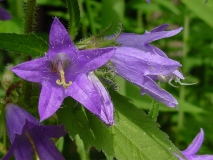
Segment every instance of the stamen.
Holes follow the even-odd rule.
[[[58,79],[57,78],[56,83],[59,85],[63,85],[63,86],[66,90],[72,83],[70,80],[69,83],[66,83],[65,78],[64,71],[62,70],[59,71],[61,79],[62,80]]]
[[[176,82],[180,84],[181,85],[193,85],[197,84],[197,82],[191,83],[182,83],[179,78],[176,78],[175,81]]]
[[[25,132],[25,134],[29,141],[32,146],[33,149],[36,157],[36,160],[40,160],[37,150],[33,141],[28,132]]]

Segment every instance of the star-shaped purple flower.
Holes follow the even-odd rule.
[[[196,154],[200,148],[203,142],[204,138],[204,132],[202,128],[201,127],[200,131],[188,147],[183,151],[180,152],[188,159],[186,160],[213,160],[213,155],[207,155],[209,154],[203,155],[196,155]],[[184,159],[176,155],[180,160],[182,160]]]
[[[99,91],[97,91],[97,87],[94,83],[89,80],[88,75],[91,72],[95,70],[107,62],[111,58],[115,51],[115,48],[104,48],[89,50],[78,50],[74,45],[70,38],[69,34],[64,27],[56,17],[51,27],[49,39],[49,49],[45,56],[28,62],[26,62],[12,68],[12,71],[19,76],[24,79],[33,82],[38,82],[42,84],[42,88],[39,100],[39,112],[41,121],[49,117],[55,113],[58,109],[62,103],[64,99],[68,96],[72,97],[83,105],[90,111],[96,115],[104,121],[108,125],[113,124],[113,109],[111,108],[109,113],[105,113],[107,117],[106,119],[102,119],[103,117],[103,112],[109,109],[104,108],[109,106],[104,104],[112,104],[110,98],[107,98],[107,102],[103,102],[103,98]]]
[[[11,15],[5,10],[1,7],[0,8],[0,20],[6,20],[11,19]],[[2,1],[4,0],[0,0],[0,2]]]
[[[41,125],[35,117],[34,117],[29,113],[20,107],[12,103],[10,103],[6,105],[5,112],[6,124],[11,144],[11,146],[8,152],[3,158],[2,160],[9,160],[12,155],[14,154],[16,160],[19,160],[32,159],[34,154],[35,154],[37,158],[41,159],[56,160],[54,159],[60,160],[64,160],[64,158],[52,141],[51,138],[58,138],[66,134],[66,132],[64,126],[55,126],[57,125],[47,126]]]

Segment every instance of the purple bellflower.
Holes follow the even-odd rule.
[[[200,148],[203,142],[204,138],[204,132],[202,128],[201,127],[200,131],[188,147],[183,151],[180,152],[188,159],[186,160],[213,160],[213,155],[196,155],[196,154]],[[176,155],[180,160],[182,160],[184,159]]]
[[[1,7],[0,8],[0,20],[6,20],[11,19],[11,15],[5,10]],[[0,0],[0,2],[2,1],[4,0]]]
[[[79,102],[83,105],[90,111],[100,118],[108,125],[113,124],[113,110],[111,107],[110,112],[104,113],[110,110],[106,108],[112,103],[109,97],[107,98],[103,98],[101,92],[96,89],[101,85],[94,85],[94,81],[88,78],[88,74],[106,63],[112,56],[115,52],[115,48],[105,48],[86,50],[78,50],[74,45],[70,38],[69,34],[64,27],[57,18],[55,18],[51,27],[49,39],[49,49],[45,56],[31,61],[25,62],[19,65],[12,68],[12,71],[19,76],[24,79],[33,82],[38,82],[42,84],[42,88],[39,100],[39,108],[40,120],[42,121],[47,118],[54,114],[58,109],[62,103],[65,98],[69,96],[73,98]],[[103,92],[104,88],[98,88]],[[103,118],[105,113],[107,119]],[[105,97],[109,95],[104,94]],[[106,100],[103,103],[103,99]]]
[[[6,105],[5,112],[6,124],[11,144],[11,146],[8,152],[3,158],[2,160],[9,160],[12,155],[14,154],[16,160],[28,160],[32,159],[35,153],[36,157],[42,160],[44,159],[53,160],[57,159],[58,160],[64,160],[64,158],[60,152],[56,147],[52,141],[51,138],[57,138],[62,136],[66,134],[66,132],[64,126],[55,126],[57,125],[47,126],[41,125],[35,117],[34,117],[29,113],[20,107],[12,103],[10,103]]]
[[[146,93],[153,97],[154,98],[170,107],[176,107],[178,103],[174,97],[166,91],[160,88],[153,80],[150,76],[162,75],[166,75],[175,71],[178,67],[182,66],[177,62],[168,58],[165,58],[156,54],[153,54],[149,52],[144,52],[141,50],[135,48],[129,47],[117,47],[116,52],[111,59],[111,61],[114,67],[115,72],[119,75],[131,82],[137,85],[141,88],[141,93],[142,95]]]
[[[152,42],[161,39],[173,36],[179,33],[183,28],[181,27],[177,29],[169,31],[165,31],[166,27],[167,29],[169,25],[168,24],[164,24],[155,28],[149,32],[147,30],[144,34],[140,35],[131,33],[122,33],[117,40],[117,42],[121,43],[122,46],[127,46],[139,49],[143,51],[148,52],[155,54],[157,54],[163,57],[168,58],[166,54],[163,51],[156,47],[151,45],[150,42]],[[167,82],[174,87],[176,87],[171,82],[172,80],[176,80],[174,81],[177,82],[182,85],[193,85],[191,84],[183,83],[179,80],[182,79],[184,79],[183,75],[177,70],[173,73],[171,73],[167,75],[160,75],[152,77],[154,81],[155,80],[159,80],[161,82]]]
[[[115,72],[123,77],[129,81],[137,85],[142,89],[141,94],[148,94],[154,98],[170,107],[176,107],[178,103],[172,95],[166,91],[160,88],[155,82],[155,80],[159,80],[161,82],[169,82],[172,86],[171,81],[174,80],[181,83],[180,80],[185,78],[182,75],[177,69],[181,66],[179,63],[168,58],[166,54],[158,48],[151,45],[149,43],[156,40],[172,36],[180,32],[182,28],[170,31],[163,31],[169,26],[166,24],[159,26],[154,29],[150,32],[146,31],[145,34],[141,35],[130,33],[123,33],[117,38],[117,42],[121,43],[121,47],[116,48],[116,52],[111,59],[112,63],[115,67]]]

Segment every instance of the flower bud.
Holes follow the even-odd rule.
[[[9,69],[11,69],[12,65],[7,65],[5,69],[4,73],[1,80],[2,85],[4,89],[7,89],[9,86],[13,81],[13,76],[14,78],[13,72]]]

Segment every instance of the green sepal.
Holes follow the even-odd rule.
[[[123,25],[124,24],[120,24],[119,29],[115,35],[107,38],[105,36],[107,32],[111,29],[112,25],[112,24],[104,30],[98,34],[97,35],[93,35],[80,41],[81,42],[76,43],[76,45],[80,50],[85,49],[91,49],[100,48],[116,46],[120,46],[120,43],[116,42],[116,40],[119,36],[122,31]]]

